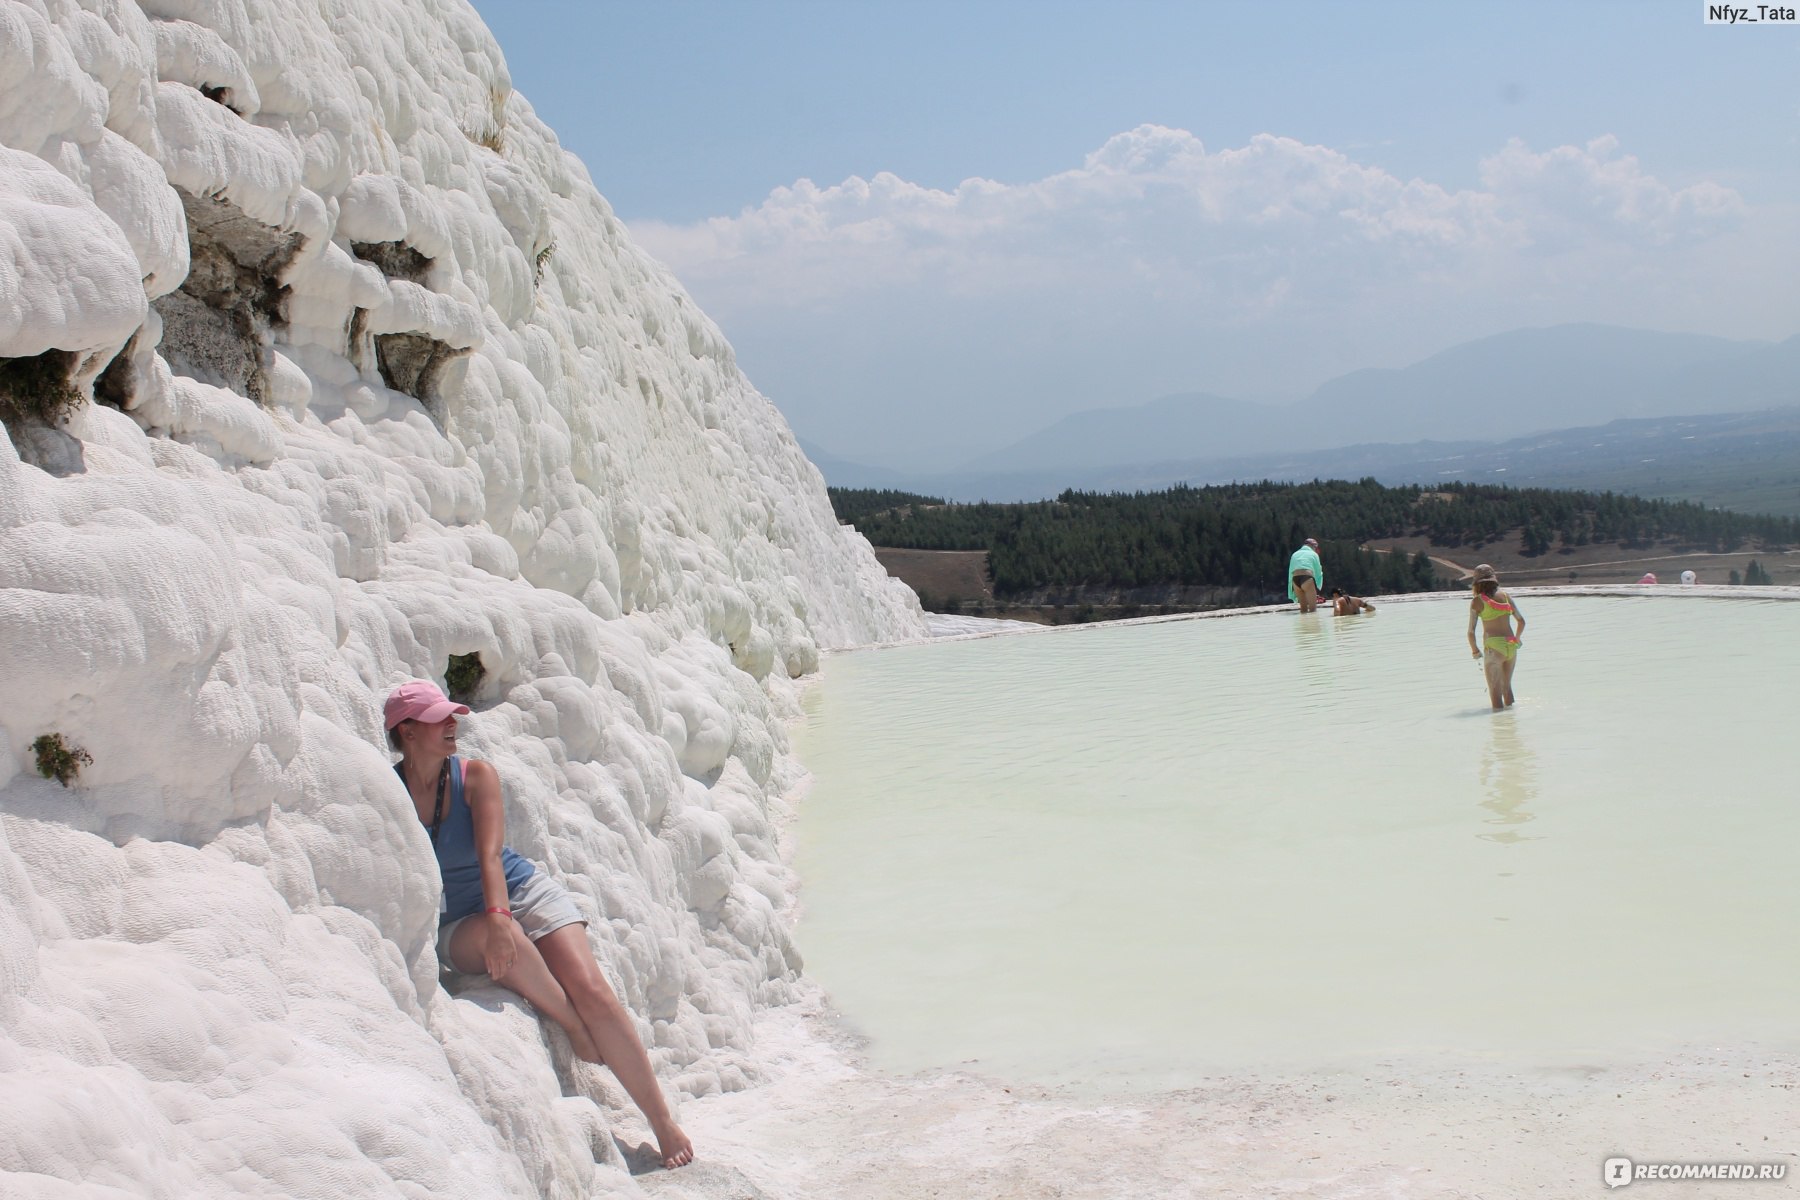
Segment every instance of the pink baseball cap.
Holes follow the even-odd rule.
[[[387,698],[384,708],[385,727],[390,730],[407,719],[418,720],[428,724],[437,724],[452,715],[465,715],[470,713],[470,707],[450,701],[435,684],[429,681],[415,680],[397,687]]]

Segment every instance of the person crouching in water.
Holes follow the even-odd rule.
[[[1341,588],[1335,587],[1330,591],[1334,616],[1354,615],[1365,612],[1372,613],[1376,610],[1373,604],[1361,598],[1347,594]]]
[[[1287,593],[1289,600],[1298,600],[1300,613],[1310,613],[1315,611],[1319,590],[1323,585],[1323,573],[1318,551],[1319,542],[1310,537],[1290,556],[1288,589]]]
[[[1499,588],[1496,572],[1492,566],[1482,563],[1475,568],[1472,578],[1472,596],[1468,625],[1468,641],[1474,656],[1482,661],[1492,708],[1497,711],[1514,704],[1512,681],[1526,620],[1510,596]],[[1477,620],[1482,626],[1485,640],[1478,646],[1475,635]]]
[[[692,1143],[673,1119],[631,1018],[602,974],[586,936],[585,923],[567,890],[503,843],[504,815],[501,785],[494,766],[456,756],[456,718],[471,710],[448,699],[429,681],[415,681],[397,687],[387,699],[384,713],[390,746],[403,757],[395,766],[432,841],[442,876],[443,896],[437,945],[439,959],[468,974],[487,974],[562,1027],[581,1060],[608,1065],[650,1124],[666,1168],[682,1167],[693,1159]]]

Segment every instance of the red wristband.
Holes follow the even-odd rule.
[[[509,908],[490,907],[485,910],[487,914],[499,914],[512,918],[512,912]]]

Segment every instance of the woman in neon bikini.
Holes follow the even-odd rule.
[[[409,793],[420,821],[428,827],[444,883],[438,942],[439,960],[466,974],[484,974],[518,994],[564,1029],[578,1058],[608,1065],[650,1124],[665,1168],[681,1167],[693,1159],[692,1143],[673,1119],[631,1018],[602,974],[586,936],[585,923],[567,890],[503,843],[504,817],[500,779],[490,763],[456,756],[457,717],[471,710],[450,700],[430,681],[416,681],[398,686],[385,702],[385,722],[391,747],[403,757],[395,767]]]
[[[1510,596],[1499,588],[1496,572],[1491,565],[1481,564],[1475,568],[1472,579],[1472,596],[1468,626],[1468,638],[1473,657],[1482,661],[1493,710],[1497,711],[1514,704],[1512,681],[1526,621]],[[1484,642],[1477,644],[1475,632],[1478,619],[1483,626]]]

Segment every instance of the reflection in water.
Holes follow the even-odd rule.
[[[1297,614],[1293,620],[1294,640],[1298,654],[1297,661],[1303,681],[1310,691],[1330,693],[1335,691],[1336,683],[1331,656],[1327,649],[1327,619],[1322,609],[1309,614]],[[1302,711],[1309,713],[1323,711],[1322,703],[1328,704],[1332,696],[1306,696],[1302,701]]]
[[[1482,839],[1507,844],[1539,839],[1513,828],[1536,819],[1526,806],[1537,797],[1537,758],[1520,737],[1516,716],[1510,711],[1494,715],[1490,722],[1490,736],[1482,757],[1479,776],[1485,795],[1479,806],[1494,814],[1483,823],[1504,828],[1476,835]]]

